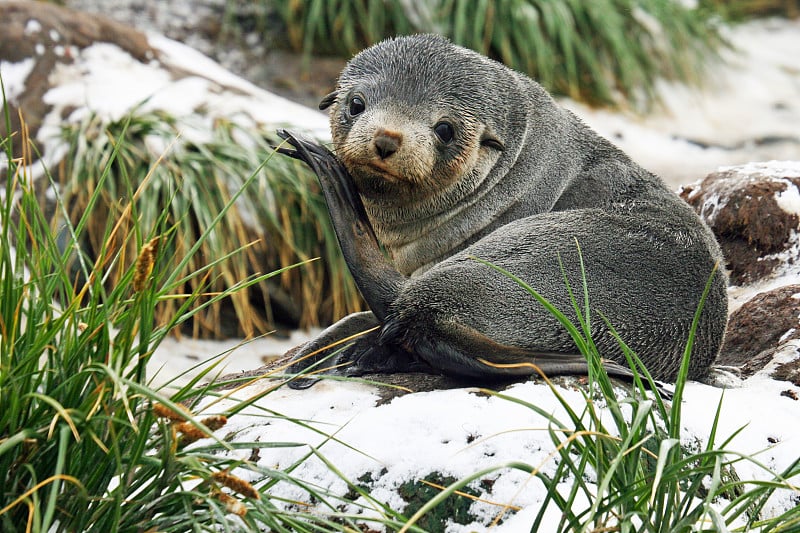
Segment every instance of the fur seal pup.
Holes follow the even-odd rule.
[[[511,374],[534,374],[533,367],[499,368],[490,364],[535,363],[545,374],[586,373],[589,366],[566,329],[518,283],[474,258],[487,261],[519,277],[576,323],[578,313],[570,297],[567,281],[582,302],[582,271],[587,282],[593,339],[612,374],[631,376],[623,354],[608,325],[637,353],[655,379],[672,381],[676,378],[696,309],[709,279],[710,288],[699,322],[689,368],[690,379],[704,378],[720,347],[727,319],[726,277],[716,267],[723,257],[711,232],[688,205],[652,175],[562,107],[535,81],[479,54],[432,34],[388,39],[357,54],[342,71],[335,91],[321,100],[320,109],[329,108],[335,156],[320,146],[280,131],[294,148],[279,151],[307,162],[318,175],[346,262],[372,312],[349,315],[292,352],[295,371],[314,368],[347,375],[409,371],[438,372],[487,381]]]

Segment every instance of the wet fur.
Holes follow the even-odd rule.
[[[346,368],[337,372],[355,375],[373,371],[419,370],[475,377],[495,377],[502,372],[485,364],[533,361],[548,373],[574,372],[587,369],[570,336],[547,311],[513,281],[473,258],[481,258],[518,275],[573,320],[577,319],[564,280],[579,291],[582,283],[577,241],[586,271],[595,342],[611,368],[625,375],[625,359],[599,312],[605,316],[658,380],[674,380],[703,289],[722,257],[713,235],[688,206],[655,177],[560,106],[536,82],[474,52],[453,45],[441,37],[426,35],[387,40],[360,53],[343,70],[336,91],[324,99],[320,107],[329,109],[336,158],[309,145],[297,149],[319,175],[346,260],[373,312],[348,316],[294,352],[298,371],[323,360],[326,344],[377,326],[332,358]],[[689,369],[690,379],[704,378],[721,345],[727,315],[726,278],[717,270],[700,322]],[[432,130],[443,119],[453,124],[456,134],[451,143],[440,142]],[[380,136],[397,153],[385,158],[376,157],[375,142]],[[352,116],[349,112],[354,94],[365,101],[364,111]],[[393,260],[379,256],[382,244]],[[534,373],[530,368],[512,371]]]

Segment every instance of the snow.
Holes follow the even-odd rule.
[[[44,94],[43,101],[51,107],[41,123],[36,139],[44,154],[43,161],[48,168],[53,168],[65,153],[67,147],[61,138],[62,128],[69,123],[78,123],[95,115],[105,122],[119,120],[133,111],[139,112],[168,111],[179,119],[181,137],[187,141],[202,142],[209,139],[212,122],[218,119],[231,120],[245,127],[259,126],[272,129],[288,125],[311,136],[324,140],[329,138],[328,118],[321,113],[266,91],[232,74],[205,56],[187,46],[155,34],[148,34],[149,45],[158,52],[158,62],[153,57],[149,63],[142,63],[114,43],[97,42],[83,49],[70,47],[69,54],[74,60],[71,64],[57,63],[49,77],[51,88]],[[25,89],[25,82],[33,69],[36,59],[32,57],[17,63],[1,62],[0,69],[9,99],[12,103]],[[41,32],[41,24],[31,19],[26,28],[31,33]],[[34,179],[43,174],[41,165],[35,165],[31,170]],[[37,42],[36,55],[45,53],[45,46]],[[163,65],[173,67],[181,76],[170,73]],[[63,46],[57,45],[63,55],[67,51]]]
[[[467,526],[451,525],[449,532],[490,531],[500,533],[527,531],[544,497],[539,480],[502,465],[521,460],[542,469],[553,469],[548,420],[519,404],[466,389],[410,394],[379,405],[375,387],[357,383],[324,381],[305,391],[277,388],[231,419],[218,435],[232,435],[237,441],[298,442],[314,446],[351,480],[371,471],[379,478],[373,496],[383,495],[394,508],[403,505],[393,490],[401,481],[435,471],[460,477],[494,466],[492,490],[483,496],[492,501],[519,506],[523,509],[494,528],[489,526],[502,508],[486,503],[474,503],[472,511],[482,521]],[[769,20],[747,23],[729,31],[738,51],[726,53],[729,64],[713,67],[708,85],[701,91],[665,82],[660,87],[664,108],[647,116],[593,109],[571,101],[562,102],[648,168],[664,176],[673,186],[700,178],[719,167],[772,159],[800,160],[800,21]],[[177,79],[161,69],[155,58],[143,65],[114,44],[98,43],[72,54],[76,62],[70,67],[58,66],[51,75],[54,86],[44,97],[53,107],[37,135],[51,161],[58,161],[66,149],[57,142],[62,124],[82,120],[90,110],[109,120],[119,119],[132,110],[166,110],[186,117],[203,108],[206,122],[220,116],[247,124],[290,124],[323,139],[329,138],[327,118],[237,78],[194,50],[152,33],[147,36],[160,61],[187,74]],[[754,455],[766,466],[779,472],[797,458],[800,447],[800,403],[782,392],[800,393],[800,388],[770,379],[764,371],[725,390],[698,383],[688,383],[684,401],[684,442],[706,442],[720,397],[722,408],[718,441],[744,427],[727,448]],[[315,333],[295,331],[289,339],[266,337],[245,343],[167,339],[150,358],[150,372],[156,384],[181,383],[215,363],[210,375],[256,368]],[[565,422],[566,418],[552,391],[539,382],[514,385],[506,394],[533,404]],[[323,462],[313,456],[293,471],[293,475],[343,494],[348,488]],[[6,89],[12,101],[20,95],[33,64],[33,59],[0,65]],[[308,445],[295,448],[261,448],[259,464],[272,468],[286,467],[308,452]],[[800,273],[787,273],[755,287],[732,288],[731,299],[734,308],[758,291],[800,281]],[[276,382],[262,379],[232,394],[238,401],[264,393]],[[774,514],[794,504],[785,490],[772,497],[766,511]],[[235,399],[206,400],[200,410],[207,414],[225,412]],[[741,479],[767,479],[764,470],[741,462],[736,468]],[[785,209],[800,213],[800,195],[795,188],[778,198]],[[203,121],[185,120],[183,137],[203,136]],[[281,482],[273,492],[300,501],[307,495]],[[578,392],[560,387],[558,391],[578,407],[586,402]],[[550,509],[543,530],[553,529],[561,514]],[[787,360],[797,357],[796,346],[790,345],[779,355]],[[32,19],[25,28],[28,34],[41,32],[41,25]],[[800,163],[785,163],[792,176],[800,175]],[[250,450],[236,450],[229,453],[246,458]],[[753,164],[754,171],[764,171],[763,164]]]
[[[486,468],[494,470],[479,479],[492,479],[491,490],[479,494],[482,499],[524,509],[514,517],[493,528],[487,527],[503,509],[494,504],[475,502],[470,510],[480,522],[465,527],[454,525],[447,531],[510,532],[527,531],[544,498],[543,484],[522,470],[508,468],[507,464],[520,461],[548,473],[554,472],[553,445],[548,433],[552,421],[519,404],[502,398],[478,394],[476,389],[443,390],[404,396],[378,406],[374,387],[357,383],[321,382],[310,392],[280,388],[266,395],[250,408],[230,418],[220,435],[234,436],[233,441],[266,443],[257,461],[260,466],[279,469],[289,467],[308,453],[308,446],[314,447],[347,478],[353,480],[371,472],[375,481],[373,496],[386,495],[387,503],[402,510],[404,504],[393,490],[405,481],[422,478],[432,472],[461,479]],[[717,442],[721,442],[745,426],[726,448],[756,457],[759,462],[778,472],[796,460],[800,444],[796,421],[800,415],[800,403],[781,394],[782,390],[800,390],[758,374],[737,387],[726,390],[690,382],[685,390],[683,443],[691,447],[707,440],[720,398],[724,398]],[[546,384],[529,382],[512,386],[503,394],[535,405],[571,427],[561,405]],[[321,460],[312,456],[293,471],[292,475],[338,494],[347,493],[346,483]],[[203,415],[222,413],[239,401],[261,394],[274,383],[263,379],[223,401],[209,400]],[[294,501],[308,501],[308,494],[288,483],[279,483],[270,493]],[[757,465],[745,462],[736,465],[740,479],[770,479],[769,473]],[[765,508],[766,514],[778,513],[792,505],[788,491],[778,491]],[[558,387],[558,392],[577,409],[586,401],[579,392]],[[552,509],[542,531],[554,530],[561,514]],[[270,448],[266,442],[309,443],[295,448]],[[249,456],[250,449],[229,452],[243,459]],[[280,413],[282,419],[265,413]],[[253,475],[237,471],[244,478]]]
[[[208,370],[211,365],[217,365],[209,372],[209,377],[237,372],[260,367],[280,356],[290,349],[305,342],[321,330],[313,329],[308,331],[292,331],[289,336],[267,335],[255,339],[203,340],[168,337],[159,345],[151,356],[148,367],[148,372],[152,379],[152,386],[162,387],[168,384],[172,387],[178,387],[199,374]]]
[[[188,117],[200,110],[208,110],[206,127],[184,127],[183,137],[193,140],[202,140],[209,130],[208,126],[215,117],[224,117],[250,126],[270,124],[276,126],[288,124],[324,138],[328,137],[327,120],[323,115],[262,90],[249,83],[234,76],[209,59],[183,45],[159,36],[149,35],[150,44],[161,52],[160,56],[164,63],[189,73],[186,77],[176,79],[157,62],[141,63],[117,46],[110,43],[96,43],[80,51],[72,65],[58,64],[50,78],[53,86],[44,96],[44,101],[53,106],[39,132],[38,139],[42,142],[52,141],[57,135],[64,122],[64,109],[77,108],[67,118],[67,122],[79,122],[92,113],[107,121],[117,121],[135,109],[142,113],[166,109],[176,117]]]
[[[782,471],[800,456],[800,434],[797,422],[800,415],[799,401],[780,394],[786,390],[793,390],[796,394],[800,389],[787,383],[770,379],[764,371],[746,380],[739,388],[720,389],[696,383],[689,384],[685,394],[683,423],[687,432],[684,441],[697,437],[705,442],[713,422],[717,406],[722,400],[722,410],[719,422],[717,443],[722,442],[744,426],[744,430],[727,445],[726,449],[753,456],[760,462],[777,472]],[[736,470],[741,479],[769,479],[768,473],[749,462],[737,463]],[[783,493],[771,501],[765,513],[778,514],[780,502],[787,495]],[[800,481],[796,478],[792,481],[796,487]],[[784,510],[795,506],[791,505]]]
[[[796,186],[787,180],[787,186],[786,190],[777,193],[775,197],[777,205],[784,211],[788,213],[800,215],[800,192]]]
[[[41,24],[35,19],[30,19],[26,24],[25,31],[24,29],[24,34],[28,36],[34,35],[41,32],[42,28]]]
[[[25,81],[32,71],[35,65],[35,61],[33,57],[27,58],[15,63],[0,61],[0,72],[2,75],[3,87],[7,101],[15,103],[19,97],[25,90]]]
[[[484,477],[495,479],[491,494],[484,498],[516,506],[537,506],[543,499],[540,482],[524,472],[502,467],[523,457],[530,465],[552,472],[555,467],[549,457],[552,447],[547,431],[550,422],[531,410],[510,401],[476,394],[477,390],[445,390],[404,396],[384,405],[373,407],[378,398],[373,387],[355,383],[323,382],[316,385],[313,394],[281,388],[269,395],[259,404],[281,414],[285,419],[269,418],[269,437],[264,432],[264,417],[255,406],[249,413],[231,417],[224,432],[236,434],[236,440],[248,441],[269,439],[290,442],[307,442],[338,467],[346,478],[355,479],[370,471],[378,480],[375,489],[393,497],[395,506],[403,504],[393,492],[401,483],[436,472],[460,478],[476,473],[478,465],[498,466],[497,472]],[[315,458],[303,462],[292,474],[340,494],[347,490],[343,480],[330,474],[330,469],[320,460]],[[566,416],[553,395],[543,385],[523,384],[506,391],[511,396],[531,402],[565,420]],[[307,453],[306,448],[263,448],[258,464],[274,468],[287,468]],[[309,498],[293,486],[284,484],[276,488],[277,494],[302,501]],[[476,515],[492,520],[499,509],[489,504],[476,504]],[[266,383],[259,383],[235,395],[240,399],[262,392]],[[574,402],[583,402],[582,396],[577,391],[561,390]],[[213,404],[213,412],[224,412],[233,400]],[[292,423],[290,419],[303,420],[304,424]],[[486,529],[473,524],[478,532]],[[318,431],[307,429],[306,423]]]
[[[718,167],[775,159],[800,160],[800,55],[800,20],[769,19],[750,22],[730,29],[728,37],[736,49],[723,52],[725,63],[709,65],[705,84],[700,90],[673,82],[661,81],[658,92],[664,106],[645,116],[595,109],[568,100],[561,102],[576,113],[593,128],[614,142],[635,160],[666,179],[671,186],[676,186],[701,178]]]
[[[756,177],[771,176],[778,176],[786,178],[796,178],[800,177],[800,161],[777,161],[773,160],[764,162],[760,161],[754,161],[741,165],[720,167],[719,171],[723,172],[735,169],[738,174],[751,175]]]
[[[171,81],[169,73],[158,66],[142,64],[115,44],[107,43],[95,43],[81,51],[74,65],[59,63],[49,77],[53,86],[44,96],[44,102],[55,107],[55,111],[50,113],[47,121],[49,127],[59,127],[62,123],[60,112],[64,107],[73,106],[79,108],[69,117],[69,121],[79,121],[92,112],[96,113],[103,119],[109,121],[118,121],[156,92],[168,85]],[[47,130],[38,137],[45,139],[53,134]],[[175,99],[174,104],[180,104],[180,100]]]

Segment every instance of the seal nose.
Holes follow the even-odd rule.
[[[375,153],[382,159],[386,159],[398,151],[402,142],[402,134],[381,129],[376,134],[373,140],[373,145]]]

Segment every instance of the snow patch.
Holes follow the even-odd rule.
[[[782,343],[787,339],[793,334],[795,333],[796,329],[797,328],[791,328],[788,330],[779,338],[778,343]]]
[[[42,31],[42,27],[39,21],[35,19],[31,19],[27,21],[24,31],[24,35],[31,36],[36,34]]]
[[[51,107],[37,134],[37,141],[44,147],[45,163],[52,167],[65,152],[60,133],[66,123],[78,123],[96,114],[103,122],[118,121],[130,113],[144,113],[164,110],[177,118],[182,140],[200,143],[210,141],[213,120],[224,118],[245,127],[274,128],[288,126],[324,141],[329,139],[328,119],[323,114],[269,93],[231,74],[203,55],[181,44],[162,37],[150,35],[150,44],[159,51],[160,60],[186,76],[177,79],[157,61],[142,63],[118,46],[110,43],[95,43],[81,50],[71,50],[74,61],[68,64],[58,63],[49,76],[51,86],[42,99]],[[35,63],[31,60],[25,63],[26,71],[18,67],[10,77],[17,79],[29,73]],[[14,95],[22,90],[14,84]]]
[[[734,171],[735,170],[737,174],[741,174],[759,178],[764,177],[787,178],[800,178],[800,160],[772,160],[764,162],[749,162],[743,165],[729,166],[723,166],[718,169],[718,172]]]
[[[373,479],[372,495],[399,511],[406,504],[395,492],[400,484],[434,473],[461,478],[486,468],[497,468],[484,477],[493,481],[488,489],[479,484],[471,485],[483,499],[523,508],[496,526],[489,526],[503,508],[476,501],[470,508],[477,521],[464,527],[453,523],[446,530],[508,533],[528,530],[544,499],[542,482],[522,471],[503,466],[511,462],[522,461],[546,473],[554,472],[553,445],[548,433],[552,421],[521,404],[492,396],[477,395],[475,389],[441,390],[398,397],[386,404],[377,405],[373,388],[353,382],[320,382],[311,393],[280,388],[262,397],[257,404],[231,418],[219,434],[244,442],[287,442],[308,443],[296,448],[260,448],[259,465],[281,469],[296,462],[313,446],[351,481],[369,472]],[[691,382],[686,385],[684,403],[692,409],[683,409],[684,444],[705,447],[720,398],[724,397],[717,435],[720,442],[744,427],[726,448],[750,455],[779,472],[794,462],[800,441],[793,430],[800,412],[800,404],[779,394],[786,389],[800,389],[759,374],[743,382],[741,388],[725,390]],[[504,394],[542,409],[563,422],[569,419],[552,391],[544,384],[529,382],[511,386]],[[347,492],[344,482],[322,461],[312,457],[293,470],[293,476],[340,494]],[[199,408],[201,416],[222,413],[234,403],[263,393],[272,383],[263,380],[237,392],[235,400],[205,400]],[[768,517],[791,508],[791,493],[779,489],[766,506]],[[770,475],[758,466],[744,461],[736,464],[737,474],[742,479],[768,480]],[[308,494],[291,485],[282,482],[271,489],[273,496],[308,502]],[[556,387],[574,409],[580,411],[586,400],[579,391]],[[553,530],[562,514],[548,507],[542,530]],[[368,515],[373,512],[353,504],[348,509]],[[281,413],[285,420],[264,413]],[[603,424],[614,427],[604,414]],[[236,471],[236,475],[253,475]]]
[[[110,43],[95,43],[81,50],[74,64],[57,64],[49,79],[52,87],[44,96],[44,102],[55,108],[46,121],[51,128],[62,126],[61,109],[75,107],[80,108],[68,118],[72,122],[80,120],[93,111],[104,120],[111,121],[119,120],[148,99],[157,91],[171,83],[169,73],[154,66],[143,65],[118,46]],[[46,133],[50,133],[49,127]]]
[[[227,91],[223,94],[206,91],[205,98],[207,103],[217,116],[242,117],[248,116],[257,124],[287,125],[304,130],[320,139],[329,139],[330,135],[327,117],[321,113],[264,90],[222,68],[219,64],[193,49],[177,42],[156,34],[148,34],[148,41],[151,46],[161,52],[159,57],[165,64],[213,81]]]
[[[775,197],[776,205],[784,211],[790,214],[800,215],[800,192],[795,184],[788,180],[780,180],[786,184],[786,189],[776,193]]]
[[[35,66],[35,59],[30,57],[15,63],[0,61],[0,72],[4,86],[6,99],[10,102],[14,103],[25,90],[26,81]]]

